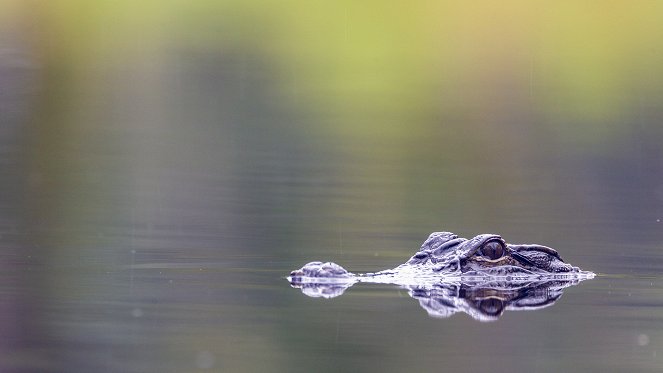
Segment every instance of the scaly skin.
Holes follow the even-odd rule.
[[[488,278],[497,281],[526,281],[551,279],[585,279],[594,277],[594,273],[582,271],[578,268],[564,262],[556,250],[540,245],[518,245],[506,243],[498,234],[482,234],[468,240],[449,232],[433,232],[417,252],[405,263],[394,268],[373,273],[355,274],[349,272],[339,265],[331,262],[310,262],[298,270],[292,271],[288,279],[292,284],[343,283],[368,282],[407,285],[453,281],[464,279]]]

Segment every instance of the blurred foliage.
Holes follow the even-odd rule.
[[[64,63],[80,71],[145,62],[154,65],[170,53],[202,51],[209,53],[258,53],[275,69],[280,101],[304,112],[328,113],[330,121],[315,124],[330,132],[361,139],[370,136],[405,136],[427,128],[429,120],[448,114],[448,106],[479,117],[485,127],[491,127],[491,107],[506,95],[521,108],[532,108],[541,126],[546,116],[565,117],[552,131],[563,136],[584,136],[589,143],[623,135],[604,123],[632,112],[648,97],[661,94],[663,57],[663,2],[594,1],[574,2],[534,1],[479,2],[325,1],[99,1],[48,1],[9,2],[2,14],[21,13],[38,35],[38,45],[51,67]],[[626,91],[636,102],[622,100]]]
[[[508,185],[526,185],[532,204],[549,197],[551,206],[562,194],[542,196],[537,193],[561,181],[560,154],[601,155],[611,162],[624,156],[639,160],[642,171],[658,169],[642,160],[657,158],[660,148],[643,140],[663,135],[657,121],[663,96],[662,3],[516,1],[496,2],[294,1],[126,1],[2,1],[0,15],[19,35],[39,71],[29,156],[35,164],[31,178],[42,214],[75,217],[68,225],[76,227],[90,215],[103,211],[120,219],[141,219],[129,205],[157,219],[186,217],[158,213],[177,197],[181,206],[206,205],[208,195],[186,199],[184,191],[201,187],[220,201],[242,198],[262,203],[246,207],[255,221],[273,207],[290,208],[298,201],[317,214],[324,210],[366,221],[382,216],[376,230],[403,225],[403,210],[416,217],[422,211],[476,220],[482,210],[508,203],[504,196],[524,198]],[[179,176],[184,170],[217,176],[236,175],[236,181],[199,180],[200,185]],[[238,185],[248,170],[275,177],[264,184]],[[314,197],[298,198],[298,189],[284,181],[294,174]],[[533,180],[524,170],[545,167],[546,174]],[[203,221],[201,210],[192,208],[185,211]],[[338,181],[345,182],[342,195],[334,195]],[[220,202],[209,215],[228,208]],[[172,190],[159,197],[164,184]]]

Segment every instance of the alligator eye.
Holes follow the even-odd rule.
[[[500,241],[496,240],[492,240],[487,242],[483,245],[479,251],[481,255],[493,260],[500,258],[504,255],[505,251],[504,245]]]

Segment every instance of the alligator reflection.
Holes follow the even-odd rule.
[[[418,300],[421,307],[425,309],[430,316],[438,318],[447,318],[459,312],[466,313],[476,320],[483,321],[495,321],[506,311],[532,311],[551,306],[561,297],[564,288],[578,284],[579,280],[553,280],[549,281],[520,283],[496,282],[440,283],[432,285],[420,286],[414,285],[400,286],[407,290],[411,297]],[[292,287],[301,289],[304,294],[311,297],[333,298],[342,295],[344,291],[355,283],[354,281],[329,283],[299,283],[290,281]]]

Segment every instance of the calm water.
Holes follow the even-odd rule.
[[[555,200],[544,202],[548,195],[584,182],[578,174],[540,194],[542,200],[526,195],[529,187],[488,169],[468,166],[462,173],[432,172],[433,185],[453,178],[456,192],[473,188],[476,176],[485,173],[504,190],[502,198],[493,190],[476,194],[437,193],[424,183],[396,199],[371,195],[391,195],[402,187],[388,178],[363,177],[358,181],[335,180],[328,172],[320,172],[308,157],[295,158],[299,168],[282,173],[269,173],[274,157],[268,153],[232,174],[180,169],[156,171],[155,180],[137,176],[139,182],[153,183],[143,198],[154,199],[145,211],[134,205],[107,206],[128,214],[117,217],[102,209],[106,202],[69,222],[47,221],[43,226],[26,217],[5,194],[3,213],[2,330],[3,371],[44,371],[175,372],[203,370],[222,371],[417,371],[447,369],[465,371],[660,370],[663,357],[663,277],[659,274],[663,257],[659,241],[662,223],[643,217],[653,211],[624,209],[625,200],[608,199],[598,211],[573,206],[593,207],[595,195],[567,195],[560,207]],[[533,312],[506,312],[497,322],[481,323],[462,313],[446,319],[431,318],[405,291],[388,285],[357,284],[335,299],[312,299],[291,288],[284,277],[292,270],[314,259],[334,260],[357,272],[387,268],[405,261],[432,230],[449,229],[469,237],[480,232],[498,232],[511,241],[541,242],[557,248],[568,262],[599,273],[598,277],[567,289],[556,305]],[[637,202],[641,186],[613,181],[614,193]],[[319,160],[322,169],[340,167],[338,157]],[[408,173],[409,164],[395,164],[389,172]],[[533,168],[524,180],[538,180],[541,171]],[[354,167],[386,167],[373,161]],[[420,168],[418,180],[429,171]]]
[[[318,18],[289,20],[288,12],[263,13],[230,5],[217,13],[200,8],[193,15],[178,8],[169,13],[129,11],[126,4],[95,13],[15,5],[19,15],[5,18],[0,33],[0,368],[4,372],[214,372],[465,371],[663,371],[663,95],[654,53],[618,49],[610,65],[598,54],[603,70],[581,69],[567,85],[562,67],[576,66],[575,50],[555,53],[568,44],[541,37],[542,49],[556,57],[524,53],[509,42],[502,52],[488,39],[460,46],[443,59],[425,54],[418,37],[394,40],[395,46],[373,42],[402,34],[384,14],[364,18],[351,7],[331,17],[345,21],[322,26],[330,33],[317,33]],[[480,322],[463,313],[434,319],[403,289],[387,285],[357,284],[335,299],[310,298],[290,286],[284,277],[310,260],[331,260],[356,273],[391,268],[407,260],[430,233],[442,229],[468,238],[480,233],[498,233],[511,243],[538,243],[556,248],[565,260],[599,276],[567,289],[555,305],[536,311],[506,312],[494,322]],[[612,72],[621,57],[640,64]],[[608,77],[625,84],[612,91]],[[448,29],[434,39],[444,46]],[[457,62],[438,68],[441,60]],[[270,17],[287,20],[269,24]]]

